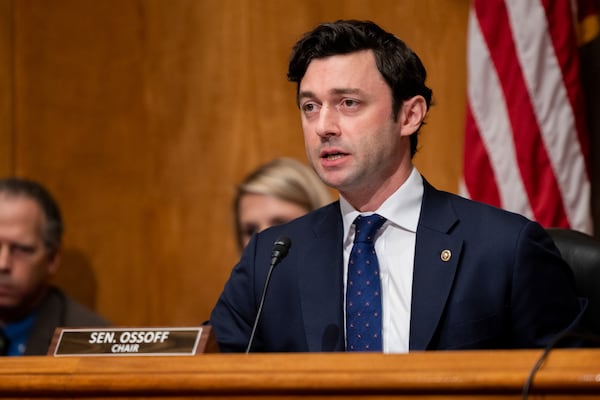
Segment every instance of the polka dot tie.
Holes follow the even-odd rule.
[[[347,281],[346,304],[346,351],[382,351],[381,307],[381,285],[379,273],[379,265],[375,251],[373,240],[377,232],[387,219],[376,214],[368,216],[358,216],[354,222],[355,226],[355,237],[349,260]]]

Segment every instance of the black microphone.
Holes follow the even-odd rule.
[[[285,237],[279,237],[273,244],[271,264],[270,270],[281,261],[285,258],[291,246],[291,242],[289,238]]]
[[[291,246],[291,240],[286,237],[280,237],[274,242],[273,246],[270,266],[267,275],[260,301],[257,313],[251,333],[246,352],[246,354],[250,352],[254,339],[254,338],[261,314],[272,272],[275,266],[285,258]]]

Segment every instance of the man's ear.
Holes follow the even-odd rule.
[[[400,120],[401,136],[409,136],[418,130],[422,124],[427,112],[427,106],[426,101],[423,96],[417,95],[403,102],[399,116]]]
[[[58,268],[60,264],[61,257],[61,253],[60,249],[53,249],[55,250],[50,250],[48,253],[48,271],[50,275],[55,275],[58,270]]]

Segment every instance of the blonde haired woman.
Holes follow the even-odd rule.
[[[248,175],[237,187],[234,203],[234,211],[237,240],[240,250],[248,243],[252,235],[269,227],[290,221],[333,201],[333,197],[330,191],[310,167],[292,158],[283,157],[275,159],[260,166]]]

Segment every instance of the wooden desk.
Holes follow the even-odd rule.
[[[139,356],[131,357],[16,357],[0,359],[0,398],[36,398],[59,399],[67,398],[122,399],[148,398],[163,399],[208,398],[231,399],[437,399],[519,399],[523,385],[538,357],[542,354],[542,350],[518,350],[512,351],[434,352],[395,355],[335,353],[329,354],[212,354],[176,357]],[[537,373],[529,399],[600,399],[600,349],[554,350]]]

